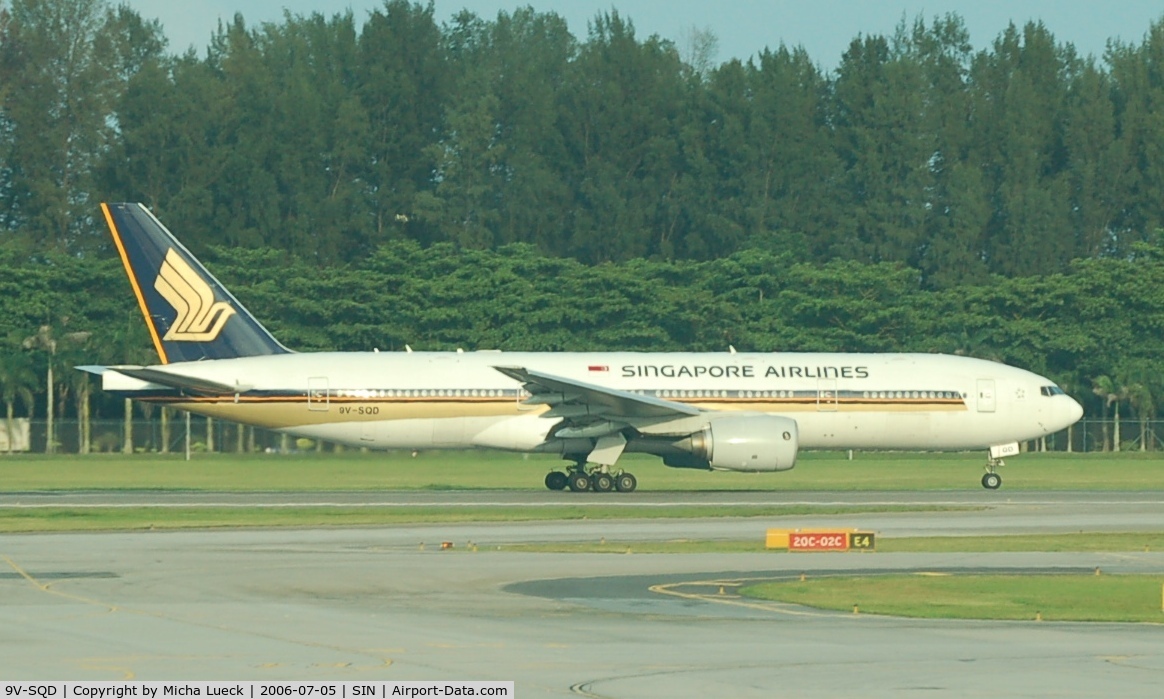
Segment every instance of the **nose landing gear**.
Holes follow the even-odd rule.
[[[999,489],[1002,483],[1002,477],[996,472],[996,468],[1004,465],[1003,459],[990,457],[986,466],[986,471],[981,480],[982,486],[989,490],[995,490]]]
[[[991,446],[988,452],[988,457],[986,467],[986,472],[981,481],[983,487],[989,490],[997,490],[1002,484],[1002,477],[996,472],[996,468],[1004,466],[1003,457],[1018,455],[1021,450],[1018,441],[1005,444]]]

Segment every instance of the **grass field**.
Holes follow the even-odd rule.
[[[544,473],[563,464],[552,456],[472,451],[464,452],[402,452],[319,454],[196,454],[190,462],[177,455],[0,456],[0,494],[38,491],[281,491],[310,492],[344,491],[542,489]],[[437,522],[713,516],[763,517],[802,514],[853,514],[868,512],[934,510],[930,507],[846,507],[842,508],[736,507],[709,512],[706,508],[633,508],[633,493],[613,507],[563,505],[543,508],[458,507],[454,508],[285,508],[274,509],[218,508],[20,509],[0,508],[0,532],[247,526],[288,526],[371,525],[404,522]],[[975,454],[859,453],[850,461],[845,453],[805,453],[794,471],[768,474],[716,473],[666,468],[656,458],[629,454],[619,464],[637,475],[642,491],[810,491],[831,490],[980,491],[983,456]],[[1026,454],[1013,459],[1005,471],[1005,490],[1164,490],[1164,455]]]
[[[518,489],[540,490],[545,472],[564,463],[553,456],[472,451],[464,452],[423,452],[414,457],[407,452],[320,454],[197,454],[188,463],[179,455],[0,456],[0,493],[63,490],[158,490],[259,491]],[[642,490],[710,490],[839,491],[918,490],[978,490],[985,455],[977,453],[857,453],[851,462],[844,453],[803,453],[794,471],[766,474],[718,473],[666,468],[654,457],[628,454],[619,464],[636,475]],[[1045,454],[1020,454],[1001,469],[1004,490],[1164,490],[1164,454]]]
[[[1083,575],[896,575],[824,578],[750,585],[739,590],[744,596],[848,612],[856,606],[861,613],[923,618],[1018,620],[1073,621],[1145,622],[1164,623],[1162,607],[1162,588],[1164,576]]]
[[[740,506],[710,510],[705,507],[667,507],[580,506],[567,504],[538,507],[473,506],[469,505],[397,508],[391,507],[279,507],[275,508],[221,507],[170,507],[0,508],[0,533],[70,531],[157,530],[194,528],[372,526],[398,524],[583,520],[718,517],[776,517],[804,515],[857,514],[868,512],[906,511],[948,511],[959,508],[912,506],[889,507],[885,506]],[[762,533],[763,527],[758,524],[757,531]]]

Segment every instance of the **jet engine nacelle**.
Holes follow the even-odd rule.
[[[691,457],[714,470],[757,472],[783,471],[794,468],[799,446],[797,422],[789,418],[766,415],[742,415],[716,417],[701,431],[692,435],[689,442]],[[687,466],[672,459],[676,466]]]

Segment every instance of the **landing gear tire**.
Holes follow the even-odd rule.
[[[555,491],[560,491],[565,489],[568,484],[568,478],[566,474],[558,471],[550,471],[545,478],[545,486],[549,489]]]
[[[637,486],[637,480],[632,474],[624,472],[615,478],[614,485],[618,492],[633,492]]]
[[[607,473],[598,472],[593,474],[590,479],[590,487],[595,492],[609,492],[613,490],[615,486],[614,479]]]
[[[576,492],[583,492],[590,489],[591,481],[590,477],[585,472],[573,472],[568,477],[568,486],[571,491]]]
[[[995,490],[999,489],[1002,483],[1001,476],[996,473],[990,472],[983,475],[981,483],[982,483],[983,487],[989,490]]]

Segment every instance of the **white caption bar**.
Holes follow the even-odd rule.
[[[350,697],[377,699],[436,697],[497,697],[514,698],[514,681],[418,681],[396,682],[272,682],[251,681],[229,682],[175,681],[78,681],[54,682],[0,682],[0,699],[125,699],[130,698],[163,699],[170,697],[212,697],[254,699],[286,699],[295,698],[346,699]]]

